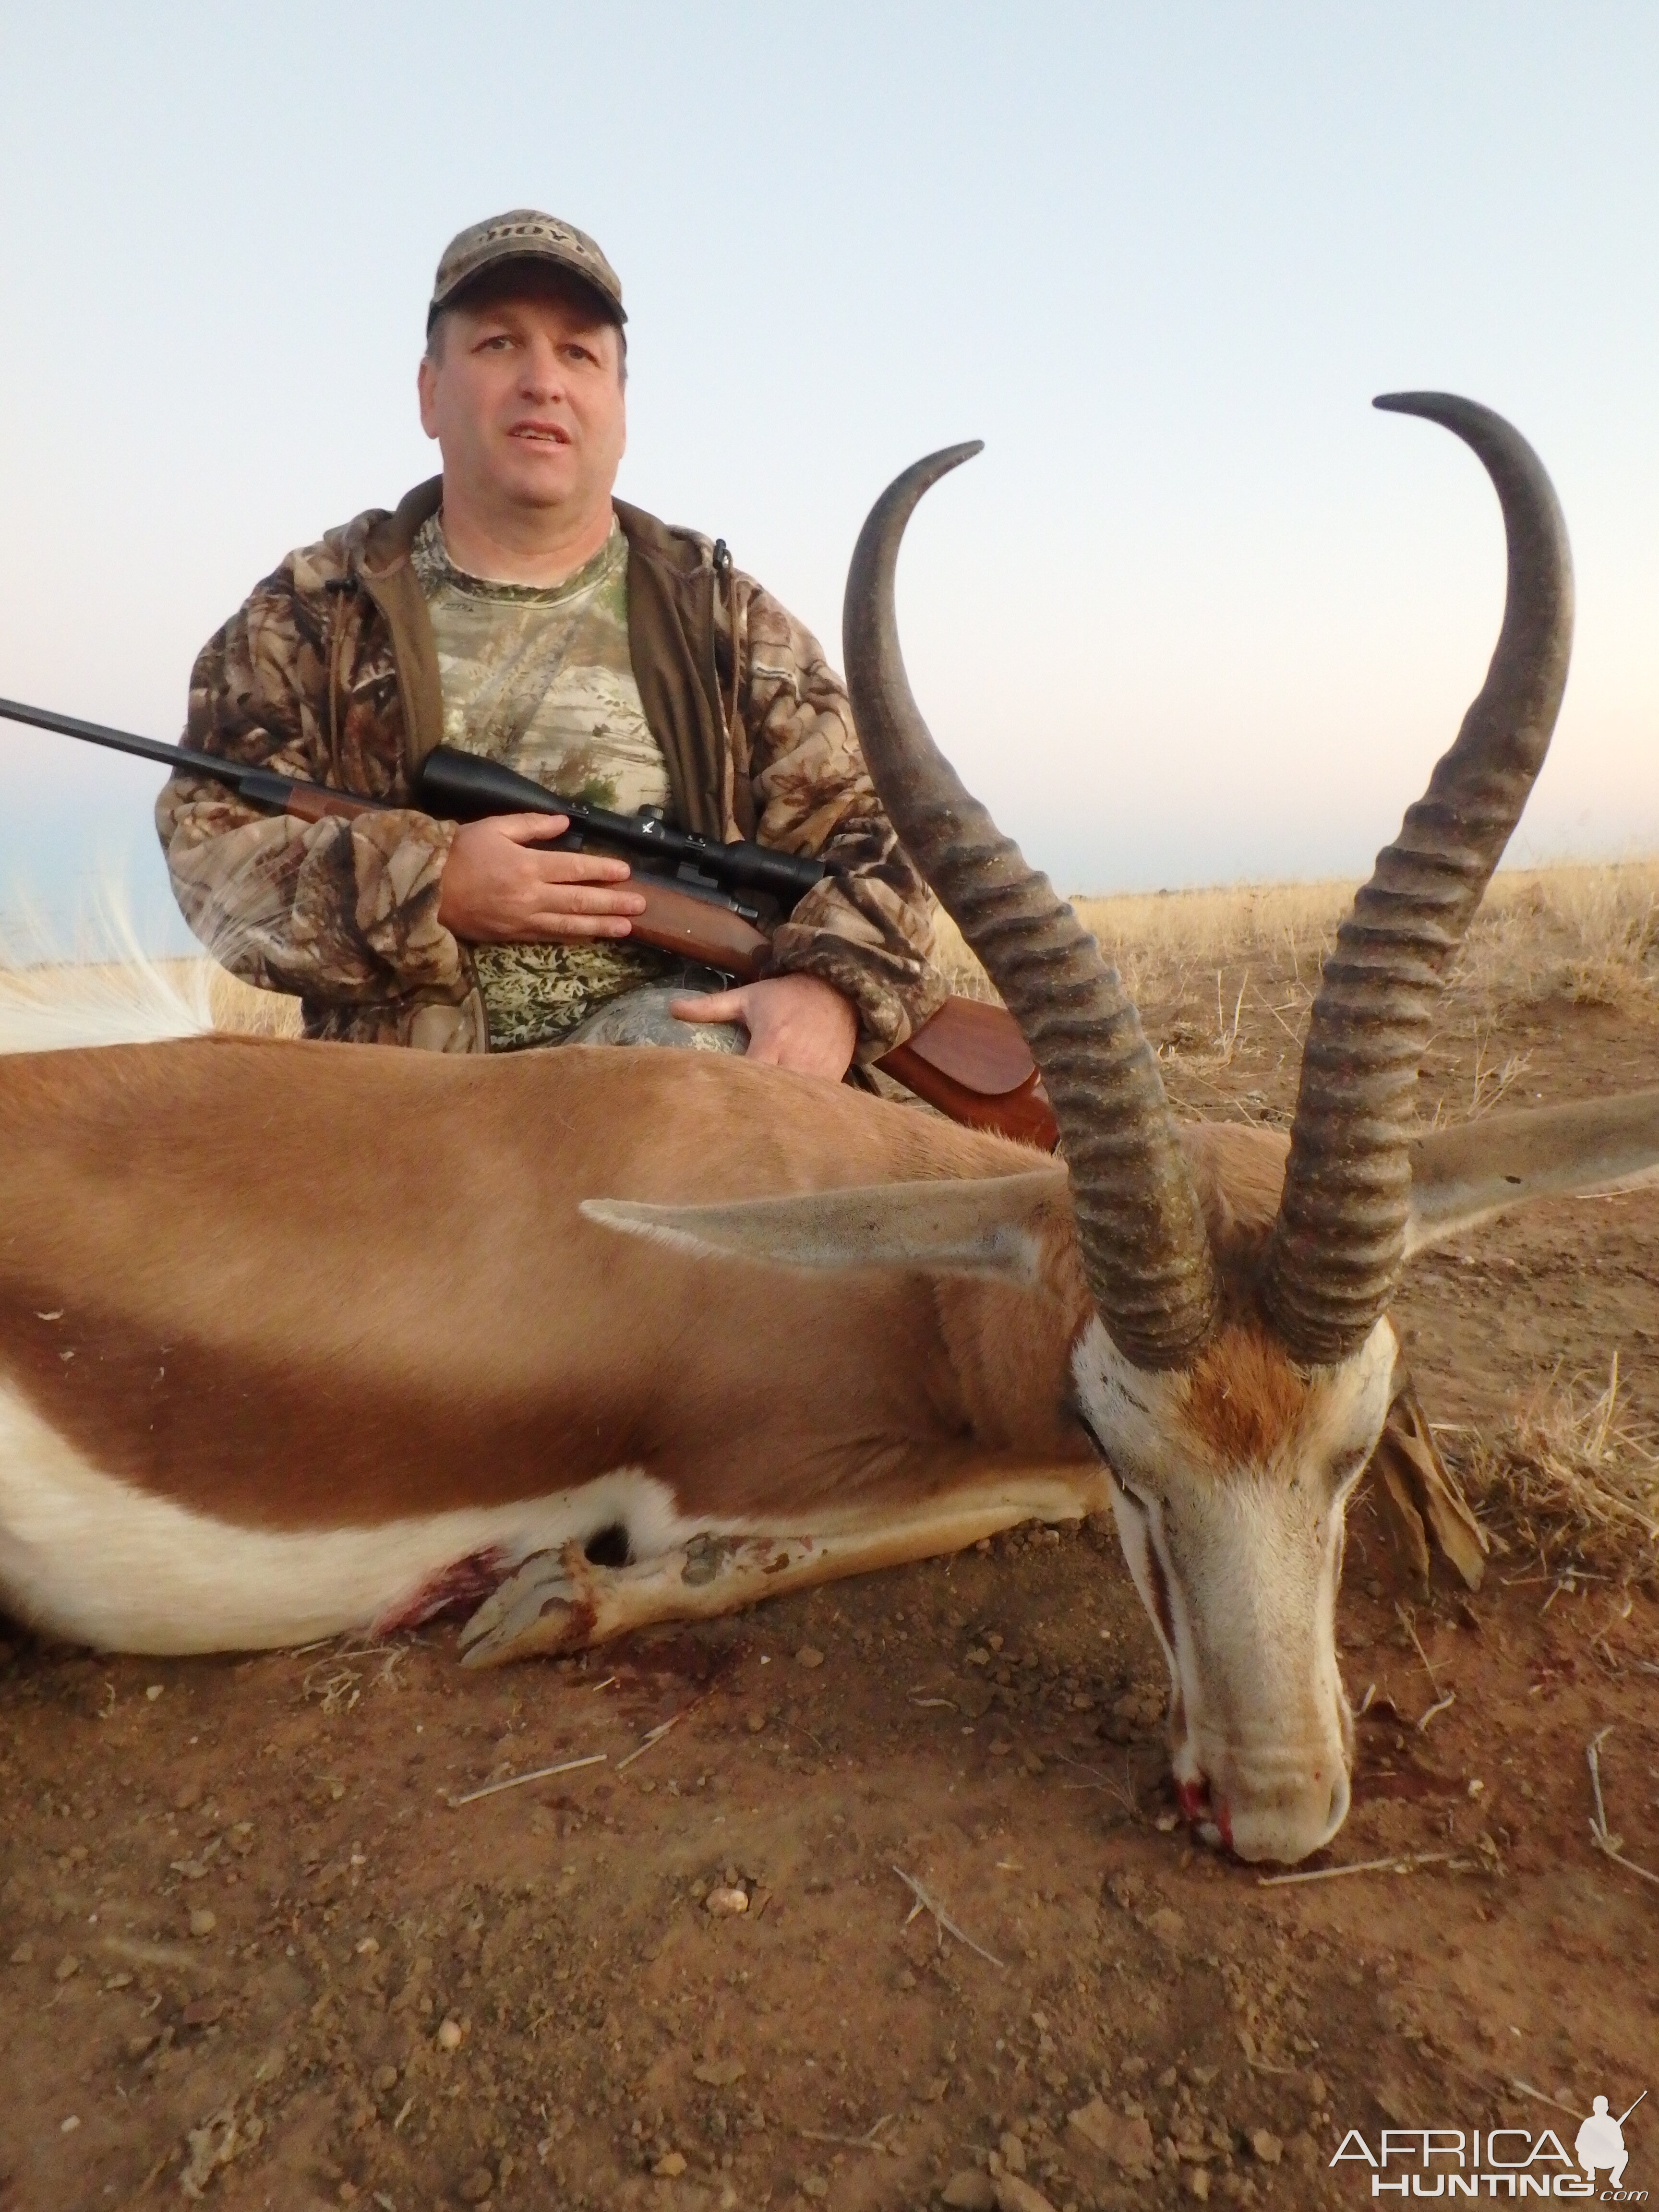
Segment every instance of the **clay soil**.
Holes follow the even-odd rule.
[[[1354,1812],[1321,1866],[1425,1853],[1417,1869],[1264,1887],[1260,1872],[1188,1843],[1164,1778],[1161,1663],[1109,1528],[1022,1532],[983,1551],[837,1587],[715,1625],[483,1676],[459,1668],[453,1624],[385,1647],[158,1663],[9,1640],[0,1747],[0,2208],[70,2212],[200,2198],[243,2207],[377,2206],[913,2208],[951,2199],[1035,2208],[1369,2203],[1369,2169],[1328,2163],[1350,2128],[1516,2126],[1571,2136],[1597,2091],[1619,2112],[1652,2085],[1628,2130],[1632,2186],[1659,2187],[1659,1892],[1592,1849],[1586,1745],[1600,1733],[1608,1818],[1628,1856],[1659,1869],[1659,1611],[1650,1590],[1562,1577],[1512,1540],[1479,1592],[1413,1587],[1368,1496],[1354,1511],[1339,1639],[1360,1721]],[[1552,1206],[1442,1253],[1415,1273],[1401,1307],[1423,1399],[1451,1443],[1492,1428],[1552,1373],[1602,1378],[1619,1352],[1631,1419],[1659,1425],[1659,1193]],[[1641,994],[1623,1008],[1533,1004],[1493,1026],[1449,1019],[1425,1075],[1424,1107],[1467,1110],[1477,1073],[1528,1055],[1507,1102],[1567,1099],[1659,1080],[1659,1019]],[[1218,1048],[1211,978],[1146,1009],[1184,1109],[1283,1120],[1292,1100],[1298,1008],[1289,980],[1256,969],[1231,1052]],[[603,1753],[606,1761],[455,1807],[486,1782]]]

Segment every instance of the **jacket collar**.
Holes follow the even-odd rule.
[[[380,512],[369,520],[356,551],[356,565],[365,580],[381,580],[407,565],[416,535],[428,519],[440,509],[442,495],[442,477],[437,476],[421,483],[407,493],[392,513]]]

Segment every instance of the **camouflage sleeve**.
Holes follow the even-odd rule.
[[[814,637],[763,588],[750,587],[741,613],[747,665],[746,718],[759,841],[781,850],[813,854],[830,864],[834,872],[805,897],[773,939],[772,971],[811,973],[831,983],[854,1004],[860,1017],[859,1060],[869,1060],[904,1040],[942,1004],[948,988],[933,964],[933,902],[880,806],[857,738],[847,693]]]
[[[461,974],[458,941],[437,920],[440,878],[453,830],[410,809],[313,823],[260,814],[220,785],[178,775],[162,789],[155,817],[175,894],[191,930],[231,971],[253,984],[300,995],[319,1006],[365,1005],[426,989],[454,990]],[[394,728],[384,768],[355,744],[356,775],[329,775],[330,621],[343,617],[325,591],[328,541],[288,559],[202,651],[192,674],[186,742],[195,747],[305,780],[342,781],[380,796],[398,773]],[[359,725],[387,720],[371,713],[356,716]]]

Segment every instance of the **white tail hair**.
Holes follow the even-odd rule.
[[[214,983],[222,972],[208,957],[167,958],[152,954],[143,941],[123,883],[108,876],[100,884],[94,906],[76,921],[72,949],[65,950],[62,935],[28,902],[17,903],[0,931],[0,1054],[13,1054],[151,1042],[209,1034],[216,1028]]]

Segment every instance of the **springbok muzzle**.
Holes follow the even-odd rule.
[[[1353,1729],[1334,1649],[1334,1608],[1342,1549],[1343,1498],[1318,1497],[1308,1489],[1249,1476],[1224,1483],[1200,1471],[1165,1481],[1156,1498],[1115,1489],[1115,1516],[1126,1558],[1170,1667],[1171,1765],[1181,1810],[1205,1841],[1229,1847],[1243,1859],[1294,1863],[1325,1844],[1348,1812]]]

